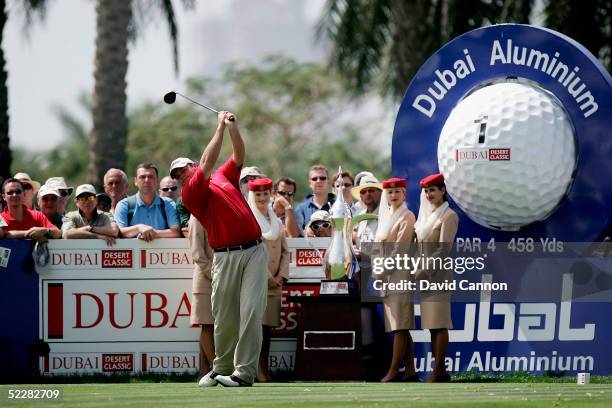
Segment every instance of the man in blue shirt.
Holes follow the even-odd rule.
[[[158,196],[157,191],[159,182],[158,169],[151,163],[140,163],[136,169],[135,185],[138,189],[138,193],[120,201],[115,210],[115,219],[120,228],[121,234],[124,238],[136,237],[145,241],[149,242],[156,238],[165,238],[182,237],[175,203],[170,199]]]
[[[309,185],[314,193],[308,195],[302,203],[295,209],[296,221],[303,232],[305,230],[313,213],[319,210],[329,211],[335,200],[335,195],[328,192],[328,188],[329,182],[327,170],[325,166],[319,164],[311,167],[309,174]]]

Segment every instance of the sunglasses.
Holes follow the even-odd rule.
[[[33,188],[33,186],[32,185],[23,183],[23,189],[26,190],[32,190]]]
[[[318,231],[320,229],[327,229],[331,227],[331,223],[326,221],[325,222],[319,223],[314,223],[311,225],[311,229],[314,231]]]
[[[247,183],[248,181],[252,181],[256,180],[260,178],[260,176],[250,175],[246,175],[242,180],[243,183]]]
[[[93,201],[97,198],[93,195],[89,195],[87,196],[83,196],[77,197],[77,200],[81,202]]]
[[[290,191],[277,191],[277,195],[278,194],[284,197],[292,197],[296,194],[294,192]]]
[[[167,192],[171,191],[175,191],[179,188],[177,186],[173,186],[171,187],[165,187],[161,188],[162,191]]]
[[[348,188],[353,187],[353,184],[349,183],[344,183],[341,185],[345,188]],[[339,188],[342,186],[339,184],[338,184],[334,187]]]
[[[18,195],[22,194],[23,190],[19,189],[15,190],[11,190],[6,192],[7,195],[10,196],[14,195]]]
[[[65,197],[70,195],[72,193],[68,190],[60,190],[59,192],[62,197]]]
[[[42,199],[43,202],[47,202],[49,201],[53,202],[58,200],[58,197],[54,195],[45,195],[47,196],[43,196]]]
[[[317,182],[315,181],[323,181],[327,180],[327,176],[319,176],[317,177],[313,177],[312,176],[311,181]]]

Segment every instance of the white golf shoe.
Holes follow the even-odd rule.
[[[209,372],[201,378],[198,384],[201,387],[213,387],[217,385],[218,383],[217,378],[221,376],[217,373],[211,370],[210,372]]]

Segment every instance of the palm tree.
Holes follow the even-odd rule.
[[[503,22],[527,23],[532,7],[533,0],[502,1],[466,0],[328,0],[317,30],[319,38],[326,37],[331,39],[330,65],[339,71],[350,89],[357,95],[376,87],[381,93],[397,99],[401,97],[415,73],[428,57],[449,40],[467,31],[490,23]]]
[[[0,96],[0,180],[10,177],[11,173],[12,156],[10,148],[9,122],[8,103],[8,93],[6,63],[3,47],[1,47],[4,28],[9,16],[6,7],[6,1],[0,0]],[[35,12],[39,13],[40,17],[43,18],[45,11],[45,0],[26,0],[21,3],[25,11],[26,23],[27,28]]]
[[[565,0],[548,0],[544,10],[545,18],[545,25],[550,28],[563,33],[576,40],[583,45],[602,61],[607,70],[612,71],[612,0],[583,0],[579,1]]]
[[[157,11],[161,11],[168,24],[173,48],[175,72],[178,72],[178,32],[172,0],[141,1],[137,0],[96,0],[97,27],[94,79],[95,83],[92,101],[93,125],[90,141],[90,154],[89,181],[100,189],[104,174],[109,167],[125,168],[126,160],[126,149],[128,121],[126,115],[126,76],[128,64],[128,40],[136,37],[137,29],[147,22],[147,18],[152,11],[151,4],[157,6]],[[193,0],[181,0],[185,8],[193,8]]]

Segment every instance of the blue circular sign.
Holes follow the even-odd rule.
[[[521,78],[534,82],[555,96],[562,105],[574,127],[577,156],[573,181],[566,195],[554,212],[545,219],[514,232],[491,229],[478,224],[467,217],[465,213],[455,206],[461,215],[458,236],[507,241],[516,237],[553,238],[570,242],[596,241],[600,239],[612,225],[612,138],[610,131],[612,112],[612,77],[593,55],[578,42],[562,34],[541,27],[513,24],[504,24],[477,29],[464,34],[447,43],[423,64],[408,87],[398,113],[393,136],[392,165],[394,176],[408,178],[408,203],[416,213],[420,192],[418,180],[430,174],[438,172],[438,143],[443,126],[454,108],[466,95],[484,84],[506,78]],[[487,189],[486,184],[477,188]]]

